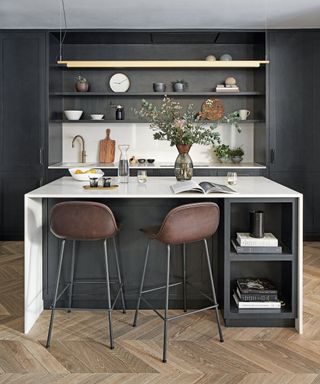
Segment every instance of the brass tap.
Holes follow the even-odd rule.
[[[76,139],[79,138],[82,142],[81,161],[82,163],[86,163],[86,156],[87,158],[85,147],[85,143],[84,139],[81,135],[77,135],[73,138],[72,143],[72,148],[74,148],[74,144]]]

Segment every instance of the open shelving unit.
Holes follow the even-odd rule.
[[[297,228],[297,202],[293,199],[256,199],[252,202],[244,202],[236,199],[225,199],[224,208],[224,263],[223,267],[224,283],[224,318],[227,326],[294,326],[294,320],[297,316],[297,239],[295,235]],[[236,285],[236,279],[246,277],[267,278],[272,281],[279,291],[279,299],[284,302],[284,306],[279,310],[271,309],[238,309],[233,297],[233,291]],[[236,253],[231,242],[237,232],[249,232],[249,211],[254,209],[265,211],[265,232],[271,232],[277,237],[283,249],[281,254],[268,253],[260,254],[253,253],[247,254],[240,254]]]
[[[49,142],[49,165],[62,162],[62,152],[54,149],[63,138],[63,125],[68,124],[70,128],[78,124],[109,124],[144,123],[132,112],[141,106],[141,98],[150,99],[155,105],[159,104],[165,95],[179,100],[183,107],[193,103],[195,113],[201,110],[202,103],[209,98],[218,98],[222,101],[226,114],[243,108],[251,111],[250,118],[240,124],[251,124],[253,138],[249,141],[255,147],[249,152],[254,153],[253,162],[265,165],[267,161],[266,82],[266,68],[269,62],[265,59],[265,33],[258,31],[247,32],[207,31],[138,31],[134,32],[120,31],[92,31],[84,33],[83,31],[70,31],[66,35],[63,45],[63,60],[57,62],[59,51],[59,34],[51,32],[49,44],[50,57],[49,70]],[[109,87],[109,79],[116,72],[124,72],[130,78],[130,89],[123,93],[113,93]],[[236,78],[240,92],[229,93],[215,92],[216,85],[224,82],[225,78],[231,76]],[[88,92],[75,92],[75,78],[80,75],[86,77],[91,85]],[[63,110],[84,110],[82,119],[78,121],[65,121]],[[178,79],[184,79],[189,85],[185,92],[173,92],[170,83]],[[224,53],[231,53],[233,61],[205,61],[206,56],[213,53],[218,58]],[[115,105],[123,105],[125,112],[125,120],[115,121]],[[164,82],[167,86],[167,92],[153,92],[153,82]],[[101,121],[90,120],[90,114],[102,113],[106,119]]]

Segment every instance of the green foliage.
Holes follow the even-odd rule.
[[[172,85],[179,83],[184,84],[186,88],[188,86],[188,82],[183,79],[182,80],[178,80],[174,81],[171,82]]]
[[[157,106],[146,100],[142,100],[142,104],[140,109],[134,109],[135,114],[141,119],[146,120],[150,123],[150,127],[154,132],[154,140],[165,140],[169,141],[171,146],[179,144],[194,144],[211,145],[220,144],[220,137],[219,133],[215,131],[218,123],[214,123],[209,125],[197,118],[192,103],[184,110],[183,106],[178,102],[168,97],[165,96],[160,106]]]
[[[230,157],[230,146],[228,145],[222,144],[216,147],[215,147],[214,151],[217,157],[220,158],[226,158]]]
[[[230,152],[230,156],[233,157],[242,157],[244,154],[244,149],[243,151],[242,147],[236,147],[238,148],[231,149]]]
[[[82,83],[87,83],[87,79],[84,77],[80,75],[76,77],[76,81]]]
[[[226,123],[232,125],[236,128],[239,133],[241,133],[241,128],[238,123],[240,120],[239,116],[238,111],[234,111],[224,116],[221,121],[222,123]]]

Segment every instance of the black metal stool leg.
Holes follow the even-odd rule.
[[[51,314],[49,327],[46,345],[46,348],[49,348],[50,346],[51,341],[53,324],[56,306],[57,299],[60,279],[61,271],[63,259],[64,254],[65,240],[62,240],[60,251],[59,261],[58,268],[57,278],[53,303],[52,304]]]
[[[166,363],[167,361],[168,338],[168,316],[169,298],[169,294],[170,274],[170,253],[171,249],[169,243],[167,246],[167,266],[166,285],[165,302],[164,323],[164,331],[163,352],[163,362]]]
[[[107,242],[107,238],[106,240],[105,238],[104,243],[105,264],[106,276],[107,294],[108,302],[108,309],[107,307],[108,313],[109,329],[110,345],[110,349],[114,348],[113,334],[112,325],[112,310],[111,299],[110,288],[109,269],[108,261]]]
[[[184,242],[182,245],[183,261],[182,259],[183,277],[183,300],[184,312],[187,312],[187,303],[186,280],[186,246]]]
[[[150,247],[150,240],[148,240],[146,251],[144,264],[141,281],[137,303],[134,319],[133,324],[134,328],[135,327],[137,323],[138,313],[140,306],[141,299],[144,283],[146,271],[148,260],[149,253]]]
[[[206,239],[202,240],[204,241],[206,256],[208,265],[210,280],[212,291],[214,303],[215,306],[217,303],[217,302],[214,284],[212,270],[210,260],[208,247]],[[221,342],[225,341],[224,340],[222,331],[221,326],[219,315],[218,307],[215,308],[216,314],[217,324],[219,333],[220,341]]]
[[[117,249],[116,240],[114,236],[113,239],[113,243],[115,255],[116,266],[118,278],[118,281],[120,286],[121,292],[120,290],[122,304],[123,312],[124,313],[126,313],[126,311],[124,295],[123,285],[122,282],[120,269],[118,257],[118,253]]]
[[[68,310],[69,314],[71,312],[72,300],[73,291],[74,277],[75,259],[76,246],[76,242],[74,239],[72,246],[72,252],[71,269],[70,280],[69,297]]]

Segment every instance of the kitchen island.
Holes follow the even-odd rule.
[[[294,326],[300,334],[303,330],[302,301],[303,242],[302,199],[301,194],[263,177],[240,177],[236,186],[232,187],[238,192],[234,194],[211,194],[187,193],[174,195],[169,186],[175,183],[175,178],[163,177],[152,177],[144,184],[139,184],[133,176],[128,184],[120,184],[118,188],[111,190],[84,190],[85,183],[75,181],[70,177],[62,177],[25,195],[25,333],[30,330],[44,308],[49,308],[52,299],[54,280],[57,266],[59,241],[49,232],[48,219],[51,207],[58,202],[73,199],[82,199],[99,201],[108,205],[113,211],[120,226],[120,232],[118,240],[120,251],[120,261],[125,284],[127,304],[129,308],[134,308],[145,249],[145,240],[139,230],[142,226],[159,224],[168,211],[174,207],[186,203],[206,200],[217,202],[221,211],[221,221],[218,232],[209,242],[220,306],[226,326]],[[273,281],[279,290],[284,306],[278,311],[242,311],[237,308],[232,297],[235,281],[238,277],[266,277]],[[237,254],[231,244],[231,239],[240,231],[244,232],[249,230],[249,212],[252,208],[265,211],[265,232],[272,232],[279,240],[283,249],[281,254]],[[102,278],[102,254],[98,244],[82,242],[78,250],[78,262],[76,271],[78,278]],[[208,285],[208,278],[202,265],[202,249],[199,244],[190,244],[187,252],[188,272],[193,283],[200,288]],[[75,294],[74,302],[76,307],[105,308],[105,300],[102,289],[86,287],[85,291],[80,289]],[[153,277],[146,283],[152,285],[161,281],[164,271],[163,244],[154,244],[152,250],[153,263],[149,275]],[[175,279],[181,273],[181,251],[178,246],[173,252],[172,264]],[[200,297],[188,290],[188,302],[190,310],[202,304]],[[182,308],[180,291],[174,291],[170,296],[170,304],[172,308]],[[226,177],[199,177],[193,179],[198,182],[206,180],[222,184],[226,182]],[[63,278],[66,282],[68,278],[68,263],[71,252],[67,246]],[[152,294],[150,299],[154,305],[161,307],[162,298]],[[64,297],[59,305],[64,306]]]

